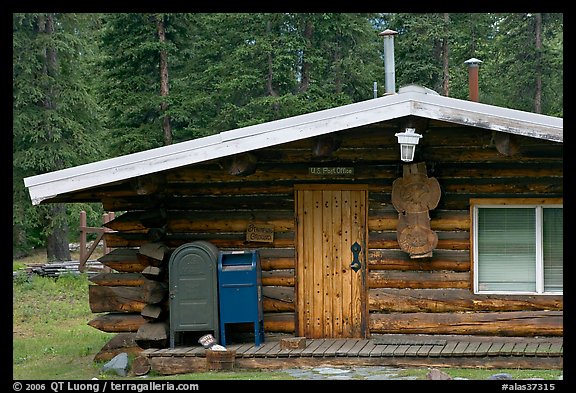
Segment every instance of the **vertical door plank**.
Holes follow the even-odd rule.
[[[322,274],[323,284],[321,288],[323,296],[323,306],[324,310],[323,319],[323,337],[331,337],[332,333],[332,308],[331,304],[332,294],[332,248],[332,221],[331,217],[332,213],[332,191],[323,191],[322,194],[322,265]]]
[[[324,333],[323,328],[324,308],[323,299],[324,301],[323,288],[323,237],[323,191],[312,191],[313,197],[313,208],[314,214],[312,230],[313,248],[313,274],[311,277],[312,281],[313,295],[312,301],[314,302],[312,315],[313,321],[312,338],[322,338]]]
[[[342,258],[341,254],[342,250],[342,191],[332,191],[332,211],[331,215],[332,227],[332,262],[331,271],[332,287],[331,294],[333,327],[332,325],[332,337],[337,338],[343,337],[342,324],[341,325],[342,315]]]
[[[342,249],[341,255],[342,261],[342,325],[343,337],[353,337],[352,332],[352,275],[352,271],[350,267],[351,260],[351,244],[352,232],[351,222],[352,216],[351,191],[346,190],[342,192],[342,239],[341,243]]]

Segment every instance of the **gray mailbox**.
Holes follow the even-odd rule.
[[[219,252],[218,269],[220,323],[220,344],[226,346],[226,324],[237,323],[253,323],[254,329],[255,345],[259,346],[264,340],[264,335],[262,301],[261,271],[258,251],[246,251],[223,251]]]
[[[215,339],[219,340],[218,299],[217,264],[219,250],[211,243],[204,241],[196,241],[179,246],[172,254],[169,261],[169,283],[170,347],[174,349],[176,333],[193,331],[198,332],[213,332]]]

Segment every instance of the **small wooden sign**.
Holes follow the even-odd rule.
[[[246,236],[246,240],[252,242],[265,242],[272,243],[274,239],[274,225],[268,224],[257,224],[251,223],[247,225]]]
[[[314,175],[324,176],[341,177],[354,176],[354,167],[309,167],[309,174]]]

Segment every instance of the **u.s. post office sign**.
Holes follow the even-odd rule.
[[[274,225],[268,224],[260,224],[250,223],[247,225],[246,236],[246,241],[255,242],[267,242],[271,243],[274,239]]]
[[[345,177],[354,175],[354,167],[309,167],[309,174],[312,175],[324,176],[339,177]]]

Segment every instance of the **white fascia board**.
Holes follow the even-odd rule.
[[[480,103],[439,96],[429,95],[424,99],[414,101],[414,115],[465,125],[510,133],[559,142],[563,142],[563,119],[555,117],[494,106]]]
[[[224,132],[215,135],[114,158],[26,178],[24,182],[29,191],[33,205],[40,204],[43,200],[55,197],[63,193],[77,191],[192,164],[320,135],[409,115],[412,109],[409,94],[388,96],[284,119]]]

